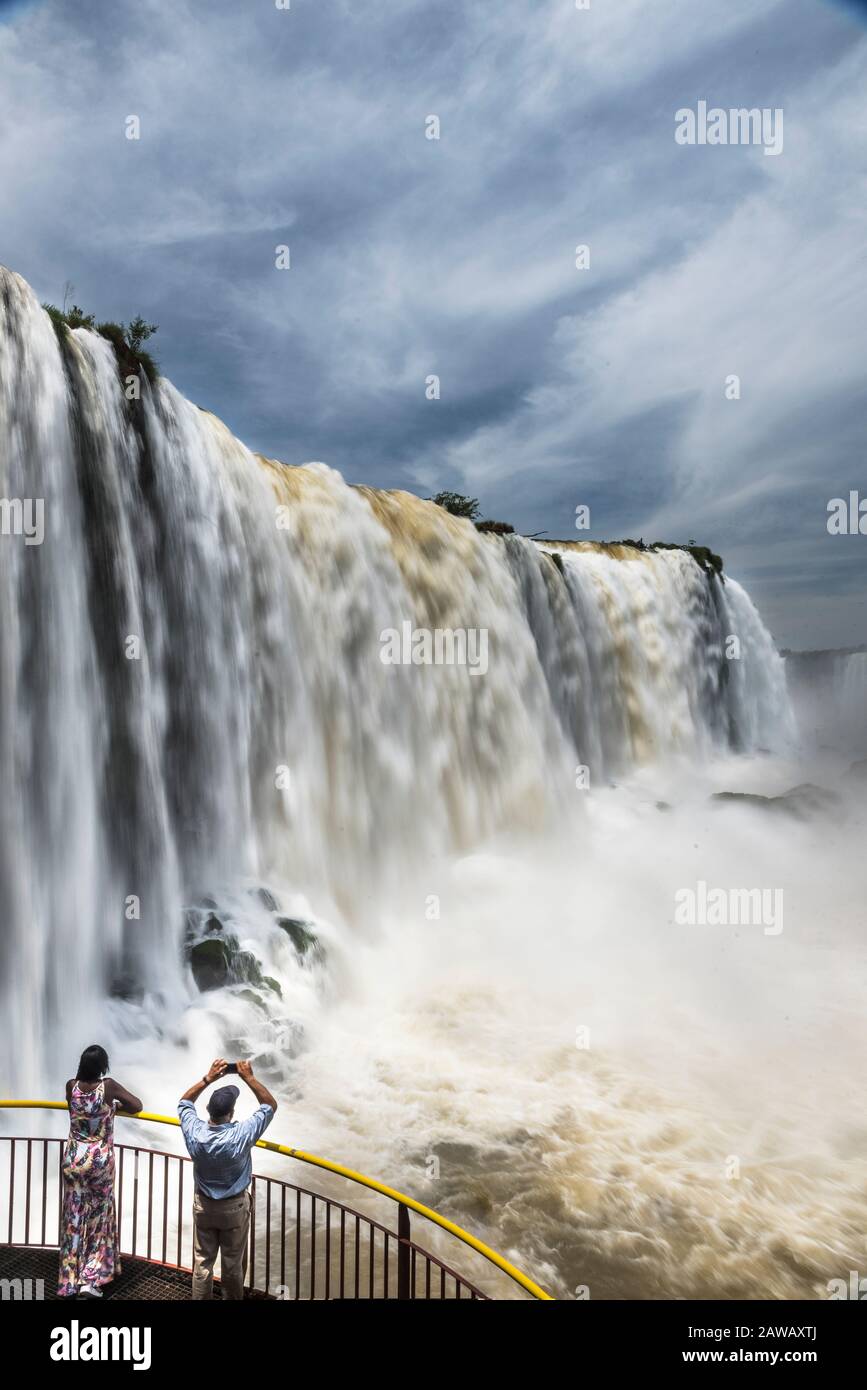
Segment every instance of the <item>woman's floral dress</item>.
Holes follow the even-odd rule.
[[[63,1203],[58,1290],[59,1297],[73,1296],[84,1283],[96,1287],[111,1281],[121,1269],[117,1240],[114,1190],[115,1164],[113,1132],[115,1104],[106,1102],[104,1081],[91,1090],[81,1089],[76,1081],[72,1087],[70,1107],[70,1134],[65,1148],[62,1166],[63,1182]]]

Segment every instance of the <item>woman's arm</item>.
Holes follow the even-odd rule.
[[[73,1084],[72,1080],[67,1080],[65,1090],[67,1107],[71,1107],[71,1097]]]
[[[105,1078],[105,1094],[108,1101],[116,1101],[119,1109],[127,1113],[138,1114],[143,1108],[143,1104],[140,1098],[125,1089],[114,1078]]]

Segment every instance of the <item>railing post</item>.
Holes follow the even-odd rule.
[[[411,1237],[409,1208],[402,1204],[398,1205],[398,1246],[397,1259],[398,1263],[397,1284],[398,1290],[397,1294],[398,1300],[407,1300],[411,1299],[410,1278],[411,1251],[409,1242]]]
[[[255,1287],[256,1226],[256,1178],[255,1173],[252,1178],[250,1196],[250,1221],[248,1237],[249,1275],[247,1286],[251,1293]],[[222,1261],[221,1263],[221,1277],[222,1275]]]

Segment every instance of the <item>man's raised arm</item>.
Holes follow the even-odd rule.
[[[181,1097],[181,1101],[190,1101],[195,1102],[208,1085],[212,1084],[222,1076],[228,1064],[225,1059],[219,1058],[214,1061],[206,1074],[189,1088]]]
[[[251,1063],[246,1061],[239,1061],[237,1065],[237,1074],[243,1079],[253,1092],[259,1103],[270,1106],[274,1112],[277,1108],[277,1101],[264,1084],[254,1077]]]

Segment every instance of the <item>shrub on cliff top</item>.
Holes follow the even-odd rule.
[[[159,374],[157,361],[141,346],[158,330],[158,325],[149,324],[139,315],[127,325],[108,321],[97,324],[93,315],[86,313],[75,304],[67,313],[50,303],[43,303],[42,307],[49,314],[57,334],[62,342],[64,329],[84,328],[98,333],[112,343],[122,378],[143,371],[151,385],[155,382]]]
[[[441,507],[453,515],[474,521],[480,510],[478,500],[450,491],[443,491],[428,500]]]

